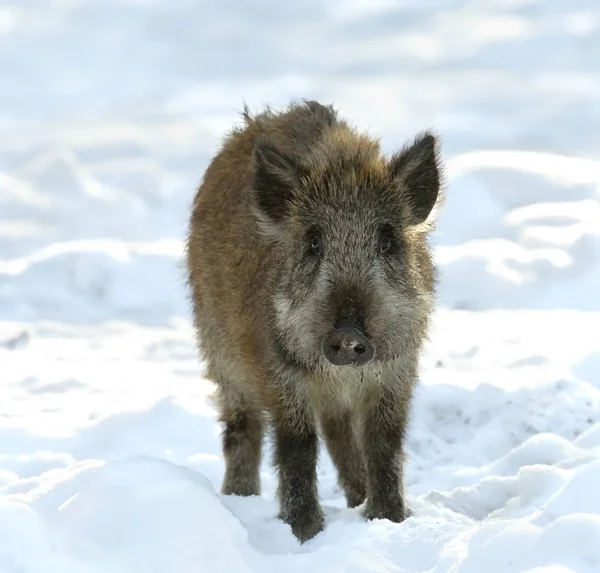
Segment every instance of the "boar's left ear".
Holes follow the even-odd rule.
[[[432,211],[440,192],[440,167],[438,162],[437,143],[436,137],[429,132],[424,132],[416,137],[414,143],[391,157],[390,168],[393,178],[409,202],[410,215],[409,216],[410,224],[417,225],[424,222]]]
[[[299,169],[295,162],[267,144],[263,144],[255,146],[254,153],[255,172],[254,177],[254,186],[258,204],[262,211],[268,215],[271,220],[278,222],[285,217],[287,210],[287,203],[291,199],[294,188],[298,186],[299,176]]]

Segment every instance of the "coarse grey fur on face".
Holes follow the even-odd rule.
[[[373,365],[395,360],[404,353],[415,337],[415,332],[423,332],[433,303],[434,271],[427,256],[426,235],[428,229],[426,221],[438,197],[439,175],[434,137],[425,133],[388,162],[380,156],[378,145],[370,140],[349,138],[346,130],[332,128],[309,154],[297,161],[264,144],[258,147],[255,156],[257,166],[256,185],[263,212],[262,227],[283,254],[282,267],[273,297],[277,326],[282,344],[291,357],[311,369],[322,370],[331,367],[323,352],[323,341],[338,327],[345,324],[357,327],[374,347]]]

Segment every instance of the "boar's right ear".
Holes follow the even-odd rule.
[[[298,185],[299,172],[298,167],[293,160],[283,155],[271,146],[263,144],[257,146],[254,150],[255,171],[254,176],[254,186],[258,204],[264,213],[268,215],[271,220],[278,222],[285,217],[287,210],[287,203],[291,199],[294,188]]]
[[[414,143],[393,156],[390,163],[392,177],[409,203],[409,216],[410,224],[417,225],[426,221],[437,201],[440,193],[441,179],[441,170],[439,162],[436,137],[429,132],[424,132],[416,137]]]

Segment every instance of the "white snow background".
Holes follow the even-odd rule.
[[[597,0],[309,0],[301,1],[97,0],[0,0],[0,573],[326,573],[598,573],[600,569],[600,9]],[[320,495],[327,514],[327,528],[307,544],[297,544],[288,526],[277,520],[276,482],[267,448],[261,497],[243,499],[218,495],[223,469],[218,425],[195,346],[181,261],[188,206],[209,159],[245,102],[255,110],[267,103],[279,108],[295,97],[331,102],[356,125],[379,137],[390,152],[428,126],[442,135],[449,195],[434,242],[442,276],[435,327],[426,353],[407,446],[406,487],[415,515],[401,524],[362,520],[359,511],[346,510],[327,451],[319,459]]]

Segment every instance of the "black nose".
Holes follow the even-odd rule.
[[[323,352],[328,361],[337,366],[350,365],[350,364],[359,366],[367,363],[373,358],[374,352],[373,347],[367,338],[358,329],[349,326],[345,326],[336,329],[331,335],[326,338],[323,344]]]

